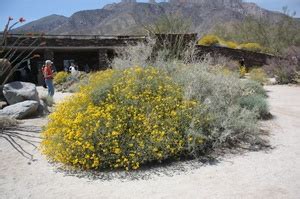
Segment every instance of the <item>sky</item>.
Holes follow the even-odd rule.
[[[13,17],[15,20],[21,17],[25,17],[27,23],[28,22],[53,14],[63,15],[68,17],[72,15],[76,11],[92,9],[98,9],[103,7],[104,5],[115,2],[120,2],[120,0],[0,0],[0,30],[3,29],[6,23],[9,16]],[[300,17],[300,0],[244,0],[248,2],[253,2],[266,9],[271,10],[277,11],[281,11],[283,6],[287,6],[291,12],[296,11],[297,14],[296,17]],[[138,0],[138,2],[146,2],[146,0]]]

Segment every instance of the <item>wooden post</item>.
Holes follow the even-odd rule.
[[[108,64],[107,53],[107,49],[99,49],[98,52],[99,65],[97,70],[104,70],[108,68]]]

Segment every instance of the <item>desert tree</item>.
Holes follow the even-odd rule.
[[[45,42],[42,42],[42,34],[35,35],[30,33],[26,34],[22,34],[16,35],[12,38],[11,31],[17,24],[25,22],[25,20],[22,16],[18,21],[14,22],[12,17],[9,17],[4,29],[0,35],[0,87],[7,83],[14,73],[17,71],[21,64],[30,59],[39,56],[37,55],[33,55],[34,51],[40,46],[45,45]]]
[[[160,16],[154,21],[150,23],[144,23],[134,17],[135,21],[139,26],[143,28],[144,31],[148,36],[156,41],[154,47],[153,52],[153,56],[155,56],[159,53],[164,55],[166,59],[180,59],[183,57],[184,53],[189,46],[190,39],[188,34],[191,33],[192,21],[188,18],[183,17],[181,14],[177,13],[170,14],[166,13]]]

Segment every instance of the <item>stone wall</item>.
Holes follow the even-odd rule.
[[[35,36],[13,35],[10,37],[8,37],[7,42],[8,46],[12,45],[17,39],[21,37],[22,39],[21,47],[27,47],[34,41],[38,38],[40,40],[35,43],[38,44],[42,42],[46,43],[40,48],[63,47],[112,47],[110,48],[124,46],[131,44],[135,44],[138,42],[144,42],[146,38],[145,36],[81,36],[65,35],[67,36],[57,35],[45,36],[41,37]]]

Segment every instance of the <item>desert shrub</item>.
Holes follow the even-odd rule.
[[[205,142],[196,148],[200,150],[195,155],[211,150],[215,151],[225,146],[236,147],[240,143],[246,142],[252,144],[263,143],[259,135],[259,129],[257,121],[258,114],[256,110],[246,108],[241,106],[240,101],[241,96],[251,96],[263,89],[258,83],[254,83],[256,87],[248,90],[245,80],[240,80],[238,76],[232,75],[224,75],[220,73],[215,73],[213,68],[210,64],[204,60],[203,62],[190,64],[174,71],[172,76],[177,82],[183,86],[185,93],[187,99],[196,101],[204,108],[195,112],[193,116],[193,121],[202,118],[201,120],[208,121],[206,125],[202,125],[201,128],[195,128],[191,123],[190,131],[196,133],[194,134],[204,136]]]
[[[54,84],[61,84],[66,82],[70,76],[70,74],[64,71],[60,71],[62,72],[58,72],[54,77]]]
[[[250,74],[250,79],[258,82],[261,84],[263,84],[267,82],[268,81],[267,76],[265,72],[262,68],[255,68],[251,70],[250,69],[249,76]]]
[[[77,71],[76,75],[74,78],[70,73],[67,78],[59,84],[56,84],[56,89],[57,91],[66,92],[72,92],[70,93],[78,92],[81,86],[86,84],[89,78],[90,74],[82,71]]]
[[[187,61],[175,59],[165,59],[163,52],[159,52],[155,59],[149,60],[144,66],[150,65],[155,66],[169,75],[183,88],[184,94],[184,99],[192,101],[196,101],[197,105],[193,108],[192,119],[189,126],[186,130],[186,135],[193,135],[193,138],[199,138],[187,144],[187,152],[194,156],[198,156],[206,151],[211,150],[215,151],[225,146],[229,146],[233,147],[242,142],[253,144],[264,144],[264,141],[260,139],[259,126],[257,122],[258,114],[256,110],[241,107],[240,98],[244,96],[259,95],[266,97],[265,91],[261,85],[255,81],[245,80],[240,80],[238,73],[230,72],[223,74],[221,70],[227,67],[227,60],[221,58],[208,56],[203,57],[200,61],[191,59]],[[124,61],[130,60],[130,55]],[[197,140],[203,140],[198,142]]]
[[[197,41],[198,45],[202,45],[209,46],[217,45],[221,42],[220,41],[219,37],[218,37],[214,35],[207,35],[203,36],[198,42]]]
[[[241,49],[252,51],[257,52],[261,52],[263,48],[262,47],[260,44],[256,43],[246,43],[244,44],[240,44],[239,47]]]
[[[296,75],[296,71],[295,71],[293,66],[289,65],[290,64],[285,61],[284,61],[279,62],[283,65],[277,65],[276,63],[277,67],[275,65],[274,72],[276,80],[277,83],[282,84],[294,83],[295,75]]]
[[[260,44],[256,43],[247,43],[239,44],[233,41],[228,41],[224,40],[219,37],[215,35],[205,35],[199,40],[197,41],[198,45],[213,46],[219,46],[226,47],[234,49],[242,49],[256,52],[260,52],[264,51],[264,49]]]
[[[252,111],[257,111],[259,115],[260,118],[266,118],[269,114],[269,108],[267,103],[264,97],[260,95],[251,95],[247,96],[244,96],[240,98],[240,103],[241,107],[245,108]]]
[[[43,133],[42,152],[47,155],[49,159],[82,168],[86,169],[109,168],[115,168],[136,169],[142,164],[153,161],[160,161],[169,158],[175,157],[183,153],[186,149],[190,142],[197,140],[199,146],[203,139],[187,133],[185,129],[190,123],[191,117],[190,113],[195,106],[201,106],[193,101],[184,101],[182,90],[170,77],[154,68],[149,67],[144,69],[140,67],[135,67],[124,70],[109,70],[93,74],[86,86],[81,88],[81,91],[73,96],[70,100],[66,101],[59,105],[54,113],[50,115],[50,120]]]
[[[238,48],[239,44],[235,42],[231,41],[222,41],[221,43],[226,47],[234,49]]]
[[[3,129],[1,130],[8,128],[13,127],[18,125],[18,121],[17,120],[10,117],[4,116],[0,116],[0,129]]]
[[[300,70],[300,58],[298,56],[294,55],[291,53],[292,54],[287,54],[282,58],[277,58],[270,60],[268,60],[268,64],[263,67],[267,74],[275,77],[277,82],[280,84],[296,83],[297,78],[299,77],[298,74]]]
[[[295,74],[295,76],[293,80],[295,83],[300,84],[300,71],[296,71]]]
[[[247,72],[247,70],[245,66],[240,66],[239,69],[239,73],[241,78],[245,77],[245,76]]]
[[[54,100],[52,96],[47,95],[43,95],[43,97],[42,95],[40,99],[48,106],[51,107],[54,105]]]
[[[64,89],[66,91],[72,93],[79,92],[81,87],[87,84],[89,80],[91,74],[94,74],[92,73],[88,73],[80,71],[79,70],[78,78],[76,79],[71,80],[69,86],[65,86]]]
[[[234,72],[240,71],[239,70],[240,65],[238,61],[233,60],[227,57],[222,56],[218,55],[216,55],[211,57],[209,65],[210,64],[214,66],[220,66],[226,70],[227,69]]]
[[[259,95],[265,97],[267,97],[267,94],[265,90],[259,82],[251,80],[244,80],[246,81],[242,81],[241,84],[242,96]]]

